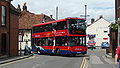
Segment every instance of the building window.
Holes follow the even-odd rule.
[[[118,0],[117,1],[117,6],[119,10],[120,8],[120,1]]]
[[[1,6],[2,12],[2,18],[1,16],[2,20],[2,24],[0,25],[5,26],[6,22],[6,7],[5,6]]]
[[[107,33],[109,31],[104,31],[104,33]]]

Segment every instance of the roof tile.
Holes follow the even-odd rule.
[[[31,13],[28,11],[21,11],[21,13],[19,19],[19,29],[32,29],[32,26],[36,24],[42,23],[44,17],[47,19],[44,21],[49,22],[47,21],[52,21],[52,19],[48,16],[44,14],[37,14]]]

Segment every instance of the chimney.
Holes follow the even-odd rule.
[[[18,3],[18,7],[17,10],[21,11],[20,5]]]
[[[4,0],[10,2],[14,0]]]
[[[46,21],[46,16],[44,15],[43,14],[42,23],[45,23]]]
[[[25,2],[23,7],[23,11],[27,11],[27,9],[26,2]]]
[[[50,15],[51,20],[54,20],[56,19],[53,19],[53,15]]]
[[[95,20],[93,17],[91,20],[91,24],[92,24],[96,21]]]
[[[99,19],[103,18],[102,14],[99,18]]]
[[[54,19],[52,17],[54,16],[52,15],[50,15],[51,20],[52,19]]]

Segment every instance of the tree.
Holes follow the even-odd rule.
[[[112,23],[108,26],[111,28],[115,30],[119,29],[118,28],[118,24],[114,23]]]

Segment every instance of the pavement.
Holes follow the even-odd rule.
[[[114,65],[114,58],[112,58],[112,54],[111,53],[105,54],[105,50],[103,50],[97,49],[99,50],[89,51],[89,55],[90,56],[86,57],[86,62],[84,68],[118,68],[118,67]],[[97,53],[97,51],[98,51],[98,52]],[[100,54],[100,52],[101,52],[101,53]]]
[[[9,57],[5,55],[6,56],[0,56],[0,65],[3,64],[15,61],[23,59],[28,58],[34,55],[32,54],[28,54],[30,55],[24,55],[12,57]]]

